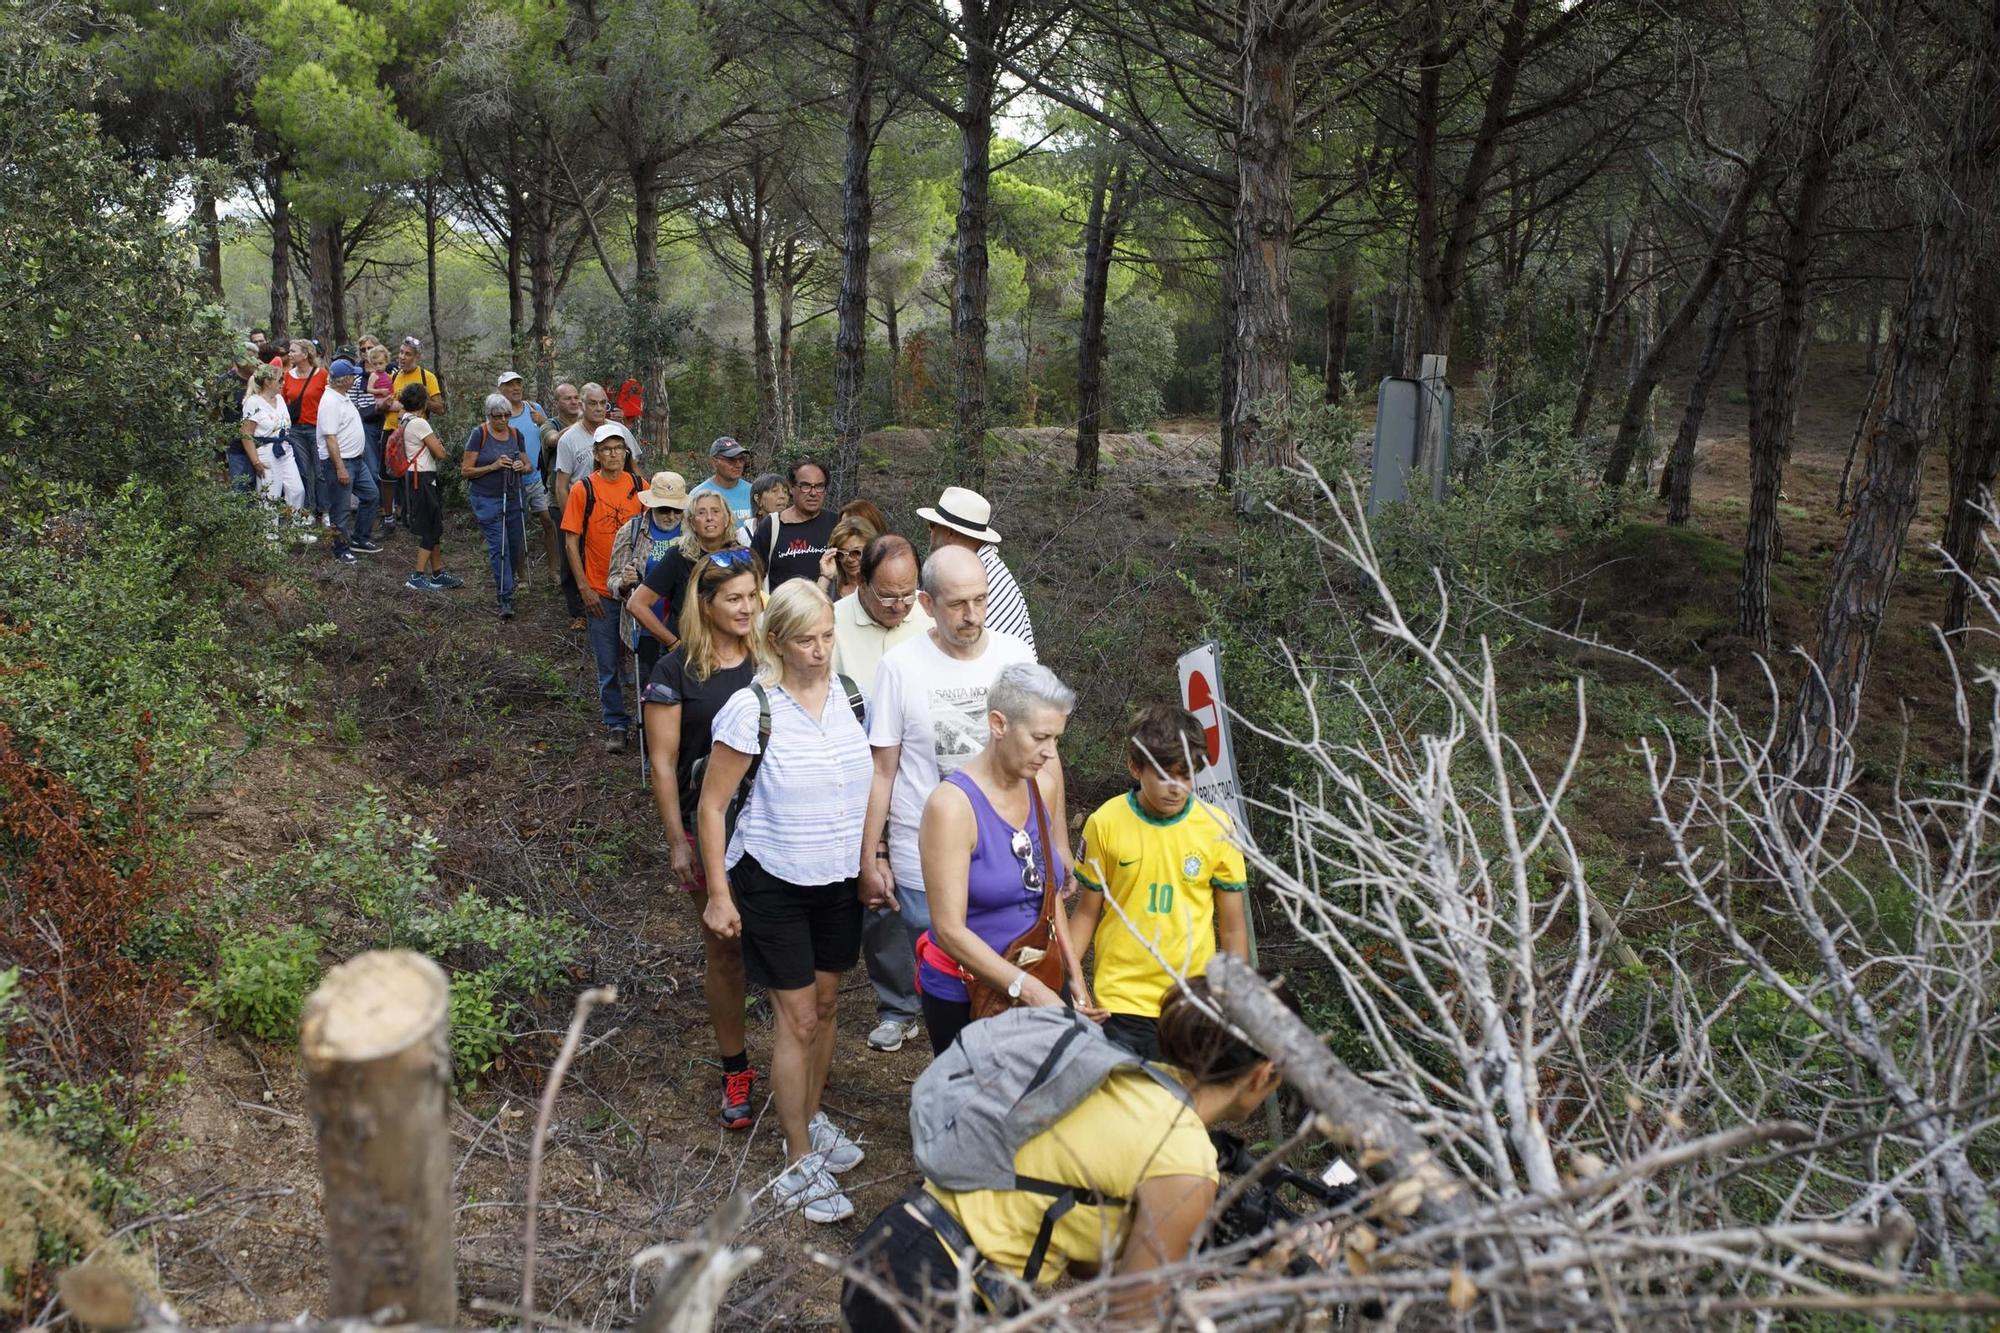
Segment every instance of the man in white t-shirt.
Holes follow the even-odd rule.
[[[864,958],[878,997],[878,1024],[867,1039],[874,1050],[895,1051],[916,1028],[920,1014],[914,979],[914,944],[931,922],[918,852],[918,830],[924,805],[938,783],[981,751],[989,741],[986,694],[997,673],[1010,664],[1035,661],[1033,651],[1019,639],[986,629],[988,578],[975,553],[959,547],[942,547],[922,565],[919,604],[935,623],[929,632],[889,651],[881,660],[869,698],[868,721],[875,768],[864,824],[860,887],[863,904],[873,910],[864,934]]]
[[[321,467],[320,481],[328,500],[327,509],[334,536],[334,559],[354,564],[356,552],[375,554],[384,549],[372,541],[372,527],[379,494],[371,470],[362,462],[365,452],[365,427],[347,395],[360,368],[345,359],[336,359],[329,368],[326,390],[320,402],[316,430],[317,451]]]

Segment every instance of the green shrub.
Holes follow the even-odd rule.
[[[391,815],[387,796],[379,789],[368,785],[324,847],[303,847],[305,866],[302,900],[345,899],[366,920],[381,930],[381,938],[367,947],[402,947],[411,941],[412,921],[421,908],[423,895],[437,883],[434,868],[439,843],[427,828],[419,828],[407,814]]]
[[[410,921],[410,945],[457,967],[476,967],[503,994],[526,996],[545,990],[564,977],[577,958],[587,931],[565,916],[537,917],[517,897],[496,905],[476,891],[467,890],[442,911],[420,912]]]
[[[227,937],[220,942],[215,977],[200,988],[200,1002],[228,1026],[266,1040],[296,1038],[304,1001],[318,982],[320,938],[302,925],[280,929]]]
[[[499,995],[499,980],[491,971],[455,973],[450,984],[448,1040],[455,1080],[463,1087],[475,1086],[481,1076],[492,1070],[511,1037],[508,1024],[517,1006]]]

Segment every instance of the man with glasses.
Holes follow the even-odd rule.
[[[550,482],[552,506],[555,512],[567,513],[570,488],[578,481],[590,475],[595,466],[595,432],[609,421],[610,399],[602,384],[591,382],[583,385],[580,394],[581,418],[562,433],[557,442],[554,469]],[[572,571],[565,560],[560,571],[560,580],[572,631],[584,631],[587,626],[585,601]],[[636,444],[627,437],[627,443],[632,455],[626,466],[634,468],[638,455]]]
[[[761,520],[754,529],[750,546],[765,560],[768,592],[774,592],[785,582],[799,578],[816,579],[839,515],[825,509],[827,494],[827,470],[814,459],[802,459],[792,464],[788,473],[791,503],[788,508]]]
[[[919,580],[919,606],[934,624],[883,655],[869,694],[868,726],[875,767],[864,823],[860,890],[864,906],[901,921],[901,939],[889,924],[871,919],[864,935],[871,979],[878,994],[878,1024],[868,1037],[869,1046],[880,1051],[896,1051],[916,1029],[921,1011],[914,984],[915,941],[931,925],[918,848],[918,832],[925,803],[940,782],[984,749],[989,739],[986,692],[1003,667],[1034,660],[1033,651],[1018,639],[986,628],[988,579],[976,553],[952,545],[934,551],[924,563]]]

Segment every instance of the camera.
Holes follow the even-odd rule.
[[[1276,1233],[1295,1224],[1314,1212],[1340,1209],[1358,1198],[1355,1173],[1338,1159],[1318,1178],[1281,1165],[1263,1173],[1257,1184],[1237,1198],[1218,1219],[1207,1237],[1206,1248],[1219,1249],[1264,1237],[1249,1249],[1251,1259],[1268,1253],[1276,1241]],[[1211,1130],[1209,1135],[1217,1153],[1219,1172],[1226,1178],[1242,1177],[1256,1170],[1257,1159],[1240,1138],[1225,1131]],[[1294,1253],[1285,1268],[1289,1276],[1301,1276],[1317,1270],[1320,1266],[1304,1253]],[[1290,1205],[1282,1193],[1288,1188],[1311,1202],[1302,1211]]]

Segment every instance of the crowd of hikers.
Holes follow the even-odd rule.
[[[552,412],[524,398],[520,375],[504,372],[457,456],[472,512],[484,536],[498,615],[510,618],[536,544],[592,652],[606,749],[624,751],[635,729],[625,672],[634,671],[642,763],[669,849],[665,872],[700,922],[705,996],[720,1072],[716,1114],[729,1131],[752,1127],[764,1078],[787,1156],[770,1196],[815,1223],[838,1223],[855,1210],[839,1181],[866,1153],[822,1108],[843,977],[860,962],[877,1000],[866,1047],[886,1054],[922,1033],[935,1060],[913,1088],[912,1135],[921,1180],[866,1227],[841,1307],[852,1329],[902,1328],[899,1305],[956,1299],[963,1264],[983,1305],[997,1313],[1062,1273],[1140,1275],[1182,1259],[1217,1193],[1219,1167],[1209,1127],[1245,1116],[1276,1087],[1274,1068],[1221,1019],[1202,977],[1217,949],[1247,955],[1246,862],[1228,815],[1193,794],[1206,746],[1201,724],[1178,704],[1140,708],[1126,733],[1126,790],[1090,812],[1073,847],[1060,746],[1077,695],[1037,655],[1029,605],[999,553],[1003,539],[985,497],[955,486],[917,513],[929,536],[923,553],[866,499],[829,509],[827,469],[809,457],[750,481],[750,451],[727,435],[707,446],[708,479],[639,469],[640,445],[602,384],[558,385]],[[329,531],[335,560],[380,552],[376,525],[406,527],[416,546],[412,592],[461,586],[443,565],[438,472],[452,457],[431,424],[444,394],[415,337],[389,352],[371,339],[321,369],[313,346],[295,339],[280,354],[254,338],[245,355],[241,437],[228,468],[308,534]],[[766,991],[776,1020],[761,1072],[746,1032],[746,989]],[[1119,1313],[1147,1313],[1159,1287],[1139,1276],[1116,1287]]]

